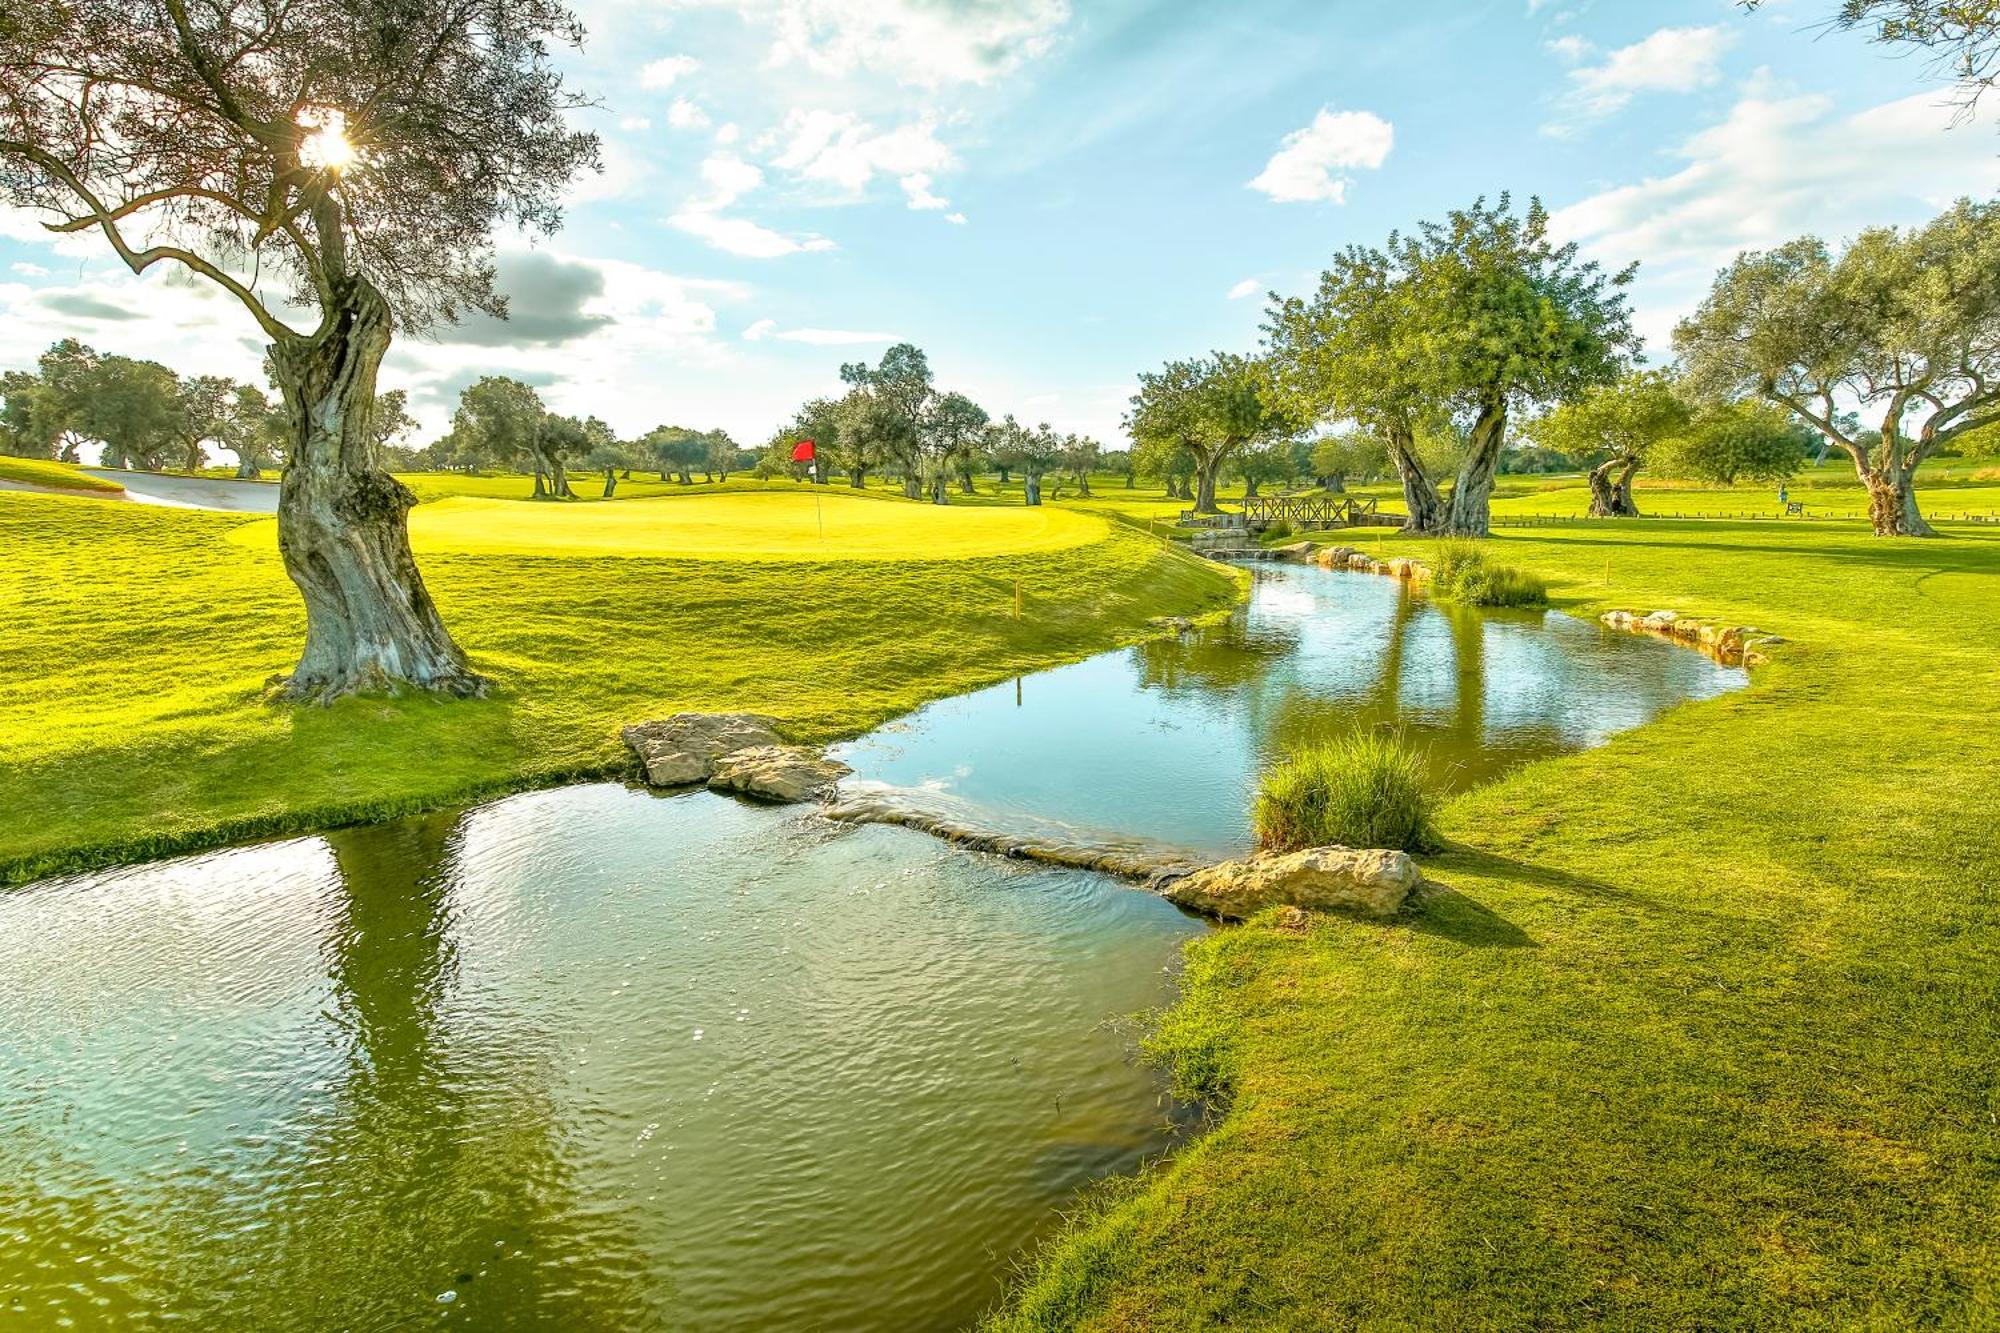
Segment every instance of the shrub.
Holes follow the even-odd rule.
[[[1264,531],[1264,535],[1267,540],[1280,540],[1290,537],[1293,533],[1293,527],[1289,519],[1282,518],[1272,522]]]
[[[1442,844],[1432,823],[1435,801],[1420,757],[1399,736],[1370,731],[1303,747],[1265,775],[1252,817],[1260,847],[1281,852],[1334,844],[1358,848],[1389,848],[1415,852],[1435,850]]]
[[[1457,537],[1440,542],[1431,565],[1429,585],[1434,596],[1472,606],[1541,606],[1547,603],[1547,585],[1538,576],[1507,566],[1490,563],[1479,541]]]

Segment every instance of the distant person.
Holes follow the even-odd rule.
[[[1788,487],[1785,483],[1781,481],[1778,498],[1781,509],[1785,507],[1789,501]]]

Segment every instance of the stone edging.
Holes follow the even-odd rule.
[[[1728,626],[1712,620],[1682,615],[1668,609],[1645,613],[1614,609],[1600,616],[1600,623],[1612,629],[1661,637],[1698,649],[1724,665],[1754,667],[1769,662],[1769,649],[1788,643],[1784,637],[1766,633],[1751,626]]]

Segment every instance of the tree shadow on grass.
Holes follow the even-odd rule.
[[[1408,918],[1409,925],[1416,933],[1441,937],[1467,946],[1486,948],[1538,948],[1533,939],[1512,922],[1460,891],[1435,881],[1427,881],[1415,910]]]
[[[1535,941],[1516,925],[1442,879],[1427,873],[1425,886],[1409,923],[1415,931],[1478,947],[1538,947]],[[1549,867],[1530,864],[1489,852],[1454,846],[1438,868],[1447,876],[1454,870],[1590,899],[1650,910],[1652,902],[1603,881]]]

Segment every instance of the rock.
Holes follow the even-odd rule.
[[[1621,610],[1614,610],[1605,613],[1600,617],[1601,623],[1611,628],[1621,630],[1630,630],[1636,621],[1632,612]]]
[[[1309,561],[1312,557],[1313,545],[1310,541],[1300,541],[1272,548],[1270,549],[1270,558],[1280,560],[1303,562]]]
[[[1181,906],[1228,919],[1245,919],[1266,908],[1281,905],[1312,909],[1337,909],[1379,918],[1394,914],[1423,879],[1415,862],[1403,851],[1357,850],[1334,846],[1309,849],[1293,853],[1263,853],[1203,869],[1165,885],[1164,895]]]
[[[1180,635],[1191,632],[1195,626],[1189,617],[1179,616],[1159,616],[1150,618],[1147,623],[1154,628]]]
[[[661,720],[626,726],[620,735],[639,756],[650,784],[665,787],[693,785],[707,781],[717,758],[744,748],[783,744],[772,717],[747,713],[683,713]]]
[[[766,743],[736,750],[716,760],[707,781],[710,789],[737,792],[782,802],[798,803],[830,794],[839,780],[853,771],[850,767],[808,747]]]
[[[1680,617],[1670,609],[1652,612],[1637,623],[1645,629],[1657,632],[1670,632]]]
[[[889,787],[879,783],[862,781],[842,787],[836,799],[821,812],[829,819],[845,822],[890,824],[910,828],[971,849],[1022,859],[1095,870],[1155,887],[1165,882],[1196,872],[1209,862],[1183,849],[1144,840],[1099,835],[1092,831],[1030,818],[1011,825],[995,822],[994,814],[937,791]]]

